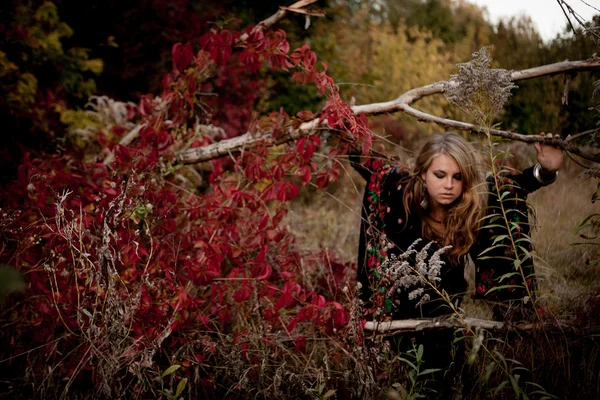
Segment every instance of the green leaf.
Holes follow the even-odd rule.
[[[335,395],[336,394],[336,390],[332,389],[330,390],[326,393],[325,394],[323,397],[323,399],[326,399]]]
[[[516,240],[515,239],[515,244],[517,244],[521,242],[530,243],[532,242],[530,237],[529,236],[522,233],[520,234],[523,236],[525,236],[520,238]]]
[[[417,369],[416,365],[412,363],[412,362],[407,359],[402,357],[398,357],[398,360],[403,362],[408,365],[411,369],[415,370]]]
[[[502,390],[507,386],[508,382],[509,381],[503,381],[495,388],[494,388],[492,392],[495,397],[501,390]]]
[[[521,275],[517,272],[511,272],[503,275],[498,278],[498,281],[501,282],[504,280],[513,276],[516,276]]]
[[[490,223],[492,223],[498,220],[503,218],[502,215],[494,215],[493,218],[490,219]]]
[[[505,225],[494,224],[490,224],[488,225],[483,226],[479,229],[485,229],[498,227],[497,228],[507,229]]]
[[[574,242],[576,243],[571,243],[570,246],[587,245],[592,245],[597,246],[598,244],[599,243],[591,242]]]
[[[485,383],[489,382],[489,379],[494,371],[496,370],[497,365],[495,362],[491,362],[486,368],[485,372],[482,379]]]
[[[578,233],[580,229],[582,226],[587,224],[592,218],[596,217],[600,217],[600,214],[596,213],[595,213],[588,215],[581,223],[577,228],[576,227],[574,233]]]
[[[493,242],[492,245],[496,245],[498,242],[503,240],[509,237],[508,235],[500,235],[495,237]]]
[[[497,245],[489,247],[482,252],[478,255],[478,259],[480,259],[479,255],[480,256],[481,256],[497,248],[506,248],[510,247],[504,244],[500,244],[498,245]]]
[[[508,375],[511,384],[517,398],[521,397],[518,395],[522,392],[519,386],[518,381],[520,376],[518,375],[512,376],[514,375]]]
[[[486,295],[495,291],[503,289],[514,288],[522,288],[522,286],[516,285],[503,285],[501,286],[496,286],[487,291],[485,294]]]
[[[426,369],[423,371],[419,372],[418,376],[426,375],[428,374],[432,374],[436,372],[442,370],[438,368],[429,368],[431,369]]]
[[[185,388],[187,384],[188,379],[187,378],[183,378],[179,383],[176,390],[175,397],[179,397],[181,395]]]
[[[178,370],[181,366],[177,364],[171,366],[165,370],[161,376],[161,378],[163,378],[173,373]]]
[[[500,256],[484,256],[482,257],[478,257],[477,260],[481,260],[492,259],[497,260],[501,259],[506,260],[513,261],[513,258]]]

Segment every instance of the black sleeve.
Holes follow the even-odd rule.
[[[544,186],[544,185],[537,180],[534,176],[533,171],[535,166],[533,166],[526,169],[519,174],[509,176],[509,178],[515,182],[517,186],[521,188],[526,194],[531,193],[539,189]]]

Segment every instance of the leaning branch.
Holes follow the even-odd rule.
[[[431,122],[448,128],[479,133],[483,132],[483,127],[476,125],[450,119],[438,117],[421,111],[410,106],[424,97],[443,93],[446,82],[439,82],[434,84],[413,89],[403,94],[393,101],[358,106],[353,108],[354,113],[363,113],[371,115],[401,111],[418,119],[423,122]],[[566,61],[513,72],[510,79],[514,82],[568,72],[576,72],[600,69],[600,58],[594,56],[587,60],[577,61]],[[587,152],[581,149],[565,140],[555,138],[547,139],[534,135],[526,135],[510,131],[491,129],[490,133],[495,136],[528,143],[541,142],[560,147],[569,152],[591,161],[600,162],[600,154]],[[456,82],[447,82],[451,85]]]
[[[273,145],[277,145],[305,136],[313,134],[318,127],[326,128],[326,121],[315,120],[305,123],[296,129],[289,129],[286,134],[276,139],[271,138],[269,132],[259,135],[248,133],[241,136],[198,148],[181,151],[177,156],[177,160],[181,163],[188,164],[204,162],[246,149],[250,148],[257,144],[266,142]],[[420,121],[434,123],[452,129],[481,133],[483,127],[463,122],[435,116],[416,109],[410,106],[424,97],[444,93],[444,81],[410,90],[393,101],[355,106],[351,109],[357,114],[362,113],[368,115],[388,114],[398,112],[403,112],[416,118]],[[600,70],[600,58],[594,56],[587,60],[577,61],[566,61],[513,72],[510,77],[513,82],[569,72],[575,72],[591,70]],[[600,162],[600,154],[586,151],[579,148],[568,141],[556,138],[545,138],[535,135],[527,135],[509,131],[493,129],[489,132],[495,136],[529,143],[540,142],[554,145],[580,157],[595,162]],[[457,82],[447,82],[451,85]]]
[[[269,146],[274,146],[295,140],[303,136],[313,135],[320,125],[326,126],[326,122],[315,119],[308,122],[303,123],[296,129],[289,128],[284,134],[276,138],[272,136],[270,132],[262,134],[246,133],[240,136],[225,140],[209,145],[190,149],[182,151],[177,154],[177,162],[184,164],[192,164],[207,161],[225,156],[229,154],[240,152],[245,149],[249,149],[260,144],[265,144]]]
[[[285,18],[291,12],[314,16],[324,16],[324,13],[317,11],[309,11],[304,8],[319,1],[317,0],[300,0],[287,7],[282,7],[274,14],[254,26],[251,33],[261,30],[267,29]],[[216,151],[210,148],[205,152],[200,153],[209,155],[208,158],[190,162],[185,161],[190,156],[182,155],[177,157],[179,161],[187,164],[200,162],[222,157],[233,152],[237,151],[245,146],[250,146],[255,145],[257,141],[251,139],[249,133],[232,139],[228,145],[223,142],[218,142],[225,144],[215,147],[222,148],[229,146],[237,150]],[[126,146],[138,137],[143,124],[139,124],[123,137],[119,144]],[[243,33],[236,42],[238,46],[247,41],[250,35],[249,33]],[[104,160],[104,165],[110,165],[115,159],[114,153],[110,153]],[[246,145],[236,146],[240,140],[249,142]],[[298,137],[290,137],[287,141],[295,139]]]

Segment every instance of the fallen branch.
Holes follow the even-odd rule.
[[[381,322],[368,321],[363,328],[366,331],[373,331],[377,333],[408,332],[413,331],[432,330],[439,329],[464,327],[465,324],[474,328],[483,328],[489,330],[501,330],[505,325],[501,322],[469,318],[465,318],[464,322],[456,319],[418,319],[396,320]]]
[[[365,323],[364,330],[378,334],[393,335],[399,333],[455,328],[463,328],[467,327],[484,329],[488,331],[501,331],[516,332],[533,331],[556,332],[576,336],[595,334],[600,333],[600,327],[594,327],[578,328],[572,325],[551,323],[539,323],[521,322],[512,324],[474,318],[465,318],[461,320],[453,318],[441,319],[417,319],[397,320],[382,322],[375,322],[369,321]]]
[[[479,133],[483,131],[482,127],[467,123],[435,116],[416,109],[410,106],[423,97],[444,93],[444,84],[457,84],[452,82],[440,82],[410,90],[393,101],[355,106],[351,108],[356,114],[363,113],[367,115],[374,115],[392,113],[400,111],[412,116],[423,122],[431,122],[448,128]],[[275,140],[271,139],[269,133],[259,135],[248,133],[241,136],[198,148],[178,152],[177,159],[180,163],[189,164],[207,161],[249,148],[260,142],[266,141],[270,144],[277,145],[305,136],[313,134],[315,129],[319,126],[319,119],[304,123],[298,129],[289,129],[286,134]],[[566,61],[513,72],[510,79],[514,82],[544,76],[576,71],[600,70],[600,57],[594,56],[587,60],[575,61]],[[491,134],[498,137],[530,143],[537,142],[545,143],[560,147],[565,150],[582,158],[596,162],[600,162],[600,153],[592,153],[581,149],[566,140],[555,138],[545,138],[535,135],[526,135],[515,132],[492,129]],[[321,126],[326,128],[326,122],[322,121]]]

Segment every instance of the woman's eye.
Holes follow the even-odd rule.
[[[445,176],[442,174],[438,173],[434,173],[435,176],[439,179],[443,178]]]
[[[454,179],[458,181],[462,181],[462,175],[458,174],[459,175],[455,175],[454,178]]]

